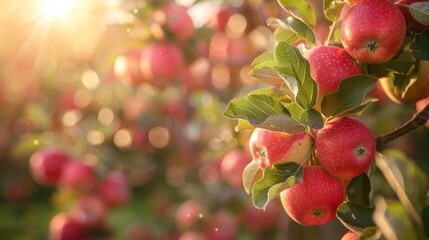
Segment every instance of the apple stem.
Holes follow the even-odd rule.
[[[424,108],[420,111],[413,115],[413,117],[404,124],[398,128],[386,134],[379,136],[376,137],[376,144],[377,150],[381,150],[382,146],[400,137],[426,123],[429,118],[429,100],[428,102]]]
[[[334,33],[335,25],[336,27],[337,22],[333,22],[330,27],[329,30],[329,32],[325,40],[325,45],[329,45],[329,43]]]

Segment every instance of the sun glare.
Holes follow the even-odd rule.
[[[50,19],[51,18],[57,18],[62,16],[66,14],[70,9],[74,1],[72,0],[43,0],[42,7],[42,12],[43,16]]]

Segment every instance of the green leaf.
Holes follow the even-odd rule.
[[[287,26],[283,26],[283,23],[282,26],[281,26],[277,28],[276,29],[274,33],[274,38],[276,42],[277,43],[283,41],[285,41],[291,44],[292,44],[299,40],[300,38],[296,32],[290,29],[291,28]]]
[[[389,149],[382,152],[382,154],[378,153],[376,155],[376,164],[397,195],[399,199],[404,206],[408,213],[414,220],[420,224],[423,222],[418,214],[422,211],[426,204],[426,194],[429,187],[429,181],[427,176],[417,165],[412,159],[408,158],[405,154],[398,150],[393,149]]]
[[[429,2],[425,1],[421,2],[416,2],[409,5],[409,10],[412,16],[415,20],[423,25],[428,26],[429,26]]]
[[[362,113],[368,105],[379,101],[378,100],[377,98],[368,98],[363,102],[361,106],[354,109],[352,109],[348,111],[343,112],[342,114],[345,115],[353,114],[358,115],[362,114]]]
[[[223,113],[224,116],[237,119],[239,118],[244,119],[248,121],[253,125],[257,126],[262,124],[271,116],[280,115],[284,115],[288,116],[289,113],[285,106],[278,100],[272,96],[267,94],[251,94],[240,98],[236,98],[230,101],[226,109]]]
[[[368,176],[364,173],[351,179],[347,187],[347,194],[348,200],[354,202],[359,203],[366,206],[369,206],[370,202],[369,193],[370,195],[371,189],[371,185]]]
[[[263,177],[254,184],[252,191],[252,197],[253,203],[257,208],[264,209],[270,201],[277,197],[280,193],[282,191],[292,186],[293,185],[302,181],[302,167],[294,162],[290,162],[272,167],[268,167],[264,169],[263,173]]]
[[[383,197],[379,197],[375,199],[375,211],[373,217],[374,221],[379,228],[383,236],[387,239],[396,239],[400,240],[402,239],[413,240],[424,239],[422,235],[422,229],[416,228],[411,220],[408,215],[406,210],[402,204],[398,201],[391,201],[387,202]]]
[[[242,177],[243,177],[243,186],[247,194],[250,194],[254,183],[255,183],[255,181],[262,172],[262,170],[259,165],[256,161],[251,161],[244,169]]]
[[[403,51],[397,58],[392,59],[387,62],[380,64],[379,65],[382,70],[387,71],[392,71],[396,73],[407,75],[412,71],[416,62],[411,52],[407,51]]]
[[[327,19],[333,22],[336,22],[338,18],[339,17],[343,6],[344,6],[345,2],[344,0],[323,0],[323,10],[325,15]]]
[[[333,117],[338,116],[344,113],[354,109],[359,108],[362,104],[365,96],[370,90],[376,86],[377,79],[371,76],[367,75],[358,75],[347,78],[340,82],[339,86],[339,90],[333,93],[329,94],[325,96],[322,102],[322,113],[327,117]]]
[[[262,54],[256,58],[254,60],[251,64],[252,69],[250,70],[249,75],[257,79],[259,82],[267,84],[282,84],[283,82],[282,80],[275,69],[276,63],[274,59],[274,54],[271,50],[271,52],[266,52]]]
[[[345,202],[340,205],[337,209],[337,214],[338,219],[342,222],[344,226],[353,231],[360,232],[364,232],[368,228],[374,227],[375,225],[373,221],[372,216],[374,210],[361,204],[354,202]]]
[[[317,111],[313,109],[309,109],[305,110],[299,106],[299,105],[294,102],[291,103],[286,105],[286,107],[289,111],[291,115],[291,117],[302,124],[309,126],[315,129],[319,129],[323,128],[324,123],[323,122],[323,118],[321,114]]]
[[[313,9],[306,1],[286,0],[278,0],[278,1],[282,8],[283,8],[289,13],[293,16],[305,22],[309,25],[313,27],[316,25],[316,15]]]
[[[231,100],[223,115],[230,118],[241,119],[248,121],[253,126],[275,131],[279,131],[291,134],[293,134],[304,131],[305,129],[302,125],[290,117],[290,114],[286,107],[276,98],[272,96],[275,90],[269,89],[263,89],[261,90],[257,90],[244,97]],[[247,127],[248,125],[241,122],[241,127]]]
[[[412,55],[418,60],[429,60],[429,31],[428,29],[423,32],[415,35],[414,42],[413,42],[410,47]]]
[[[324,127],[323,119],[322,115],[317,111],[314,109],[308,109],[304,111],[303,111],[299,119],[300,119],[300,122],[309,126],[315,129],[320,129]]]
[[[286,29],[283,31],[291,31],[296,34],[297,39],[294,42],[295,37],[289,32],[285,33],[285,32],[282,34],[288,34],[285,36],[281,36],[287,38],[286,42],[290,43],[294,43],[297,40],[301,39],[305,40],[308,44],[313,45],[316,43],[316,37],[314,32],[312,28],[311,28],[306,24],[300,20],[296,18],[292,17],[287,17],[287,18],[283,20],[276,18],[270,18],[268,21],[268,25],[271,26],[278,25],[279,29],[280,28]],[[290,35],[289,37],[288,39],[288,35]],[[279,42],[281,41],[276,41]]]
[[[250,124],[247,120],[242,119],[238,119],[238,122],[234,129],[237,133],[238,132],[244,129],[250,129],[254,128],[254,126]]]
[[[316,101],[317,93],[317,84],[312,77],[310,73],[310,68],[309,63],[301,54],[297,48],[291,45],[286,42],[280,42],[276,47],[274,52],[275,58],[277,65],[277,70],[288,86],[292,91],[295,97],[296,103],[304,109],[309,109],[313,107]]]

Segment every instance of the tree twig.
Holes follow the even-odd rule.
[[[384,145],[400,137],[426,123],[429,118],[429,100],[428,102],[424,108],[420,111],[415,114],[412,118],[403,125],[389,133],[379,136],[376,137],[376,147],[378,150]]]

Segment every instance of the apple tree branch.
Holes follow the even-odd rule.
[[[379,136],[376,137],[376,148],[380,150],[382,146],[396,139],[417,128],[422,125],[424,125],[429,118],[429,100],[428,102],[424,108],[420,111],[415,114],[412,118],[403,125],[389,133]]]

